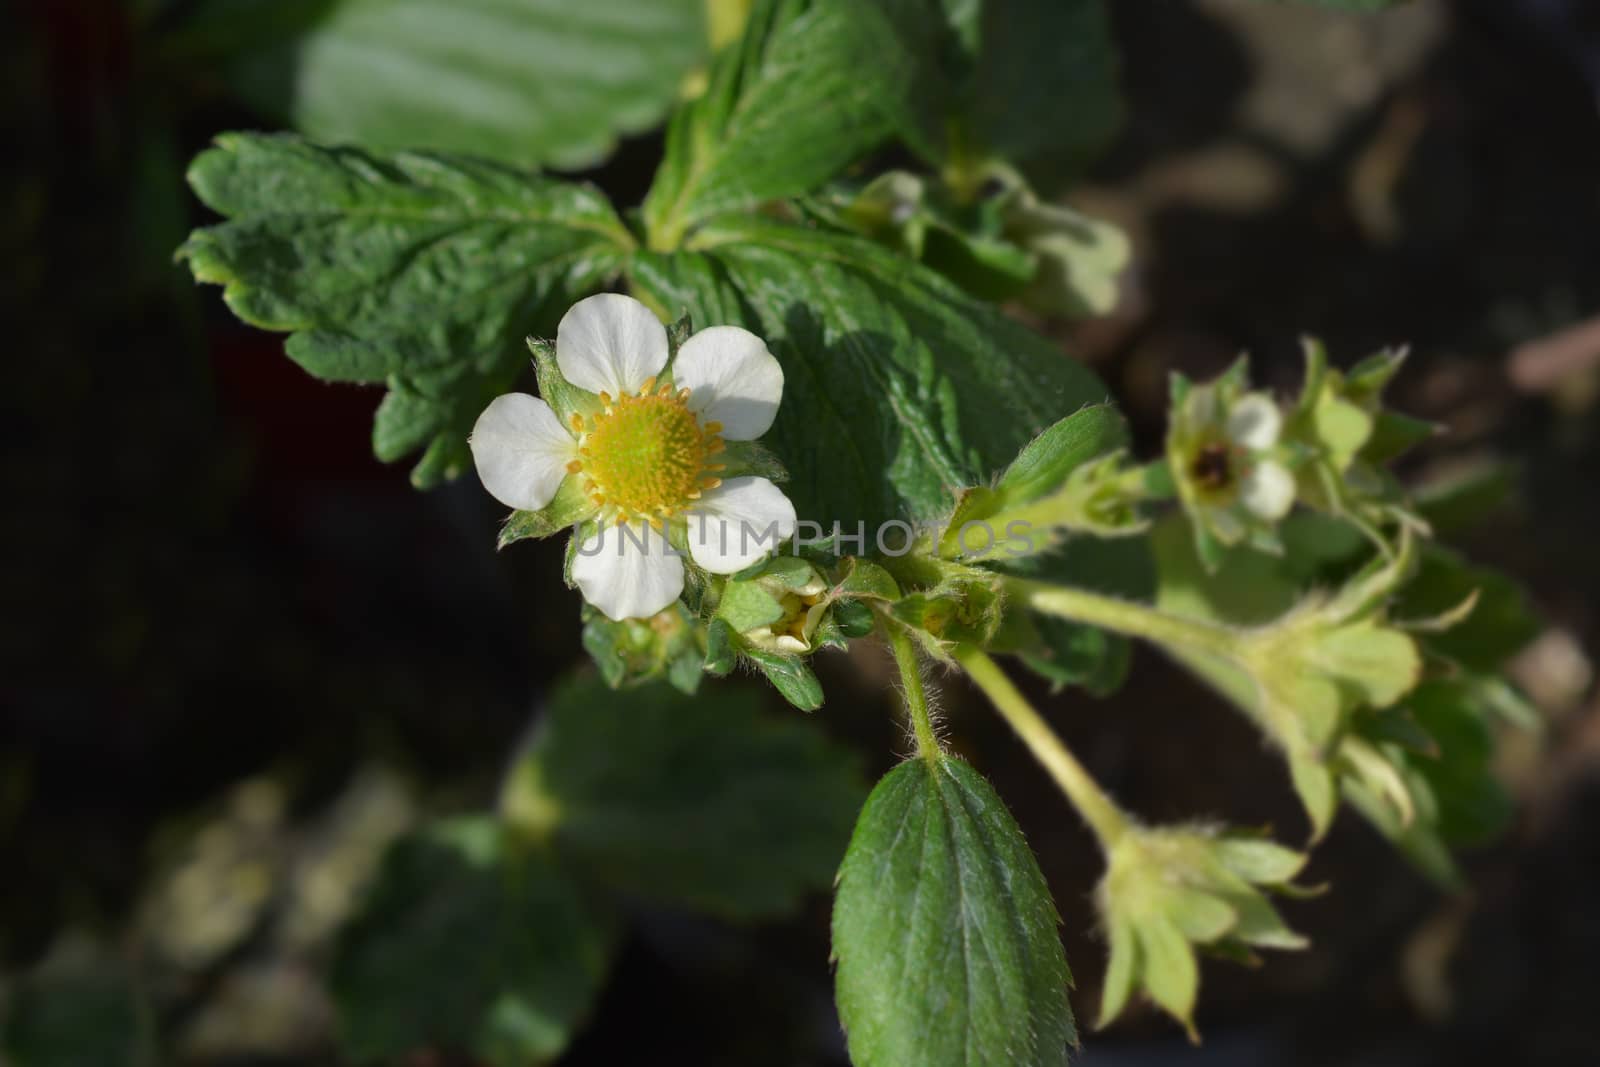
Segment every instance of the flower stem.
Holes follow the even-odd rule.
[[[915,738],[918,756],[929,761],[937,760],[943,752],[934,727],[916,647],[910,635],[905,629],[890,623],[885,625],[885,634],[900,672],[905,699]]]
[[[1230,627],[1172,614],[1141,604],[1080,589],[1021,579],[1007,581],[1007,589],[1036,611],[1072,621],[1087,623],[1128,636],[1145,639],[1161,645],[1209,653],[1236,662],[1245,654],[1245,643],[1240,632]]]
[[[979,649],[963,645],[954,653],[956,661],[988,698],[1054,779],[1108,852],[1127,829],[1129,818],[1111,799],[993,660]]]

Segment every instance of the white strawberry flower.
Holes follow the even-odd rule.
[[[1267,394],[1258,392],[1247,394],[1234,405],[1226,421],[1226,434],[1229,441],[1245,461],[1239,484],[1239,500],[1248,511],[1261,520],[1275,522],[1286,516],[1293,506],[1296,493],[1295,478],[1286,465],[1271,456],[1282,432],[1283,419],[1279,407]]]
[[[589,411],[573,413],[566,423],[544,399],[516,393],[496,397],[478,418],[469,441],[480,480],[491,495],[509,507],[536,512],[548,506],[571,478],[589,503],[576,518],[584,535],[571,559],[571,577],[586,600],[612,620],[649,617],[673,604],[684,588],[683,545],[696,566],[715,574],[732,574],[762,559],[794,533],[797,513],[786,495],[767,477],[723,477],[725,441],[754,441],[771,427],[782,399],[783,369],[760,338],[737,326],[715,326],[697,332],[681,345],[669,371],[669,343],[664,325],[645,305],[628,296],[601,293],[574,304],[559,323],[554,355],[561,375],[569,384],[594,395]]]

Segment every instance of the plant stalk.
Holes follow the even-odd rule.
[[[1246,653],[1246,643],[1238,630],[1227,626],[1179,616],[1137,603],[1079,589],[1023,579],[1012,579],[1007,582],[1007,589],[1034,610],[1071,621],[1086,623],[1128,636],[1143,639],[1166,646],[1202,652],[1222,657],[1232,662],[1241,662]]]
[[[899,669],[909,717],[913,728],[918,756],[929,761],[936,761],[943,753],[934,727],[916,646],[908,632],[892,623],[884,623],[885,635]]]
[[[954,653],[956,661],[983,692],[1058,784],[1099,840],[1107,854],[1128,828],[1129,818],[1111,799],[993,660],[978,648],[963,646]]]

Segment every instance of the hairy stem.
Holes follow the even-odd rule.
[[[1036,611],[1072,621],[1086,623],[1132,637],[1145,639],[1164,646],[1208,653],[1238,663],[1247,653],[1245,636],[1235,628],[1172,614],[1141,604],[1083,590],[1030,580],[1014,579],[1007,582],[1008,590]]]
[[[893,624],[885,624],[885,633],[900,673],[905,699],[915,738],[918,754],[921,758],[932,761],[940,757],[942,749],[934,728],[917,650],[910,634],[902,628]]]
[[[1054,779],[1108,852],[1127,829],[1128,819],[993,660],[982,651],[970,646],[963,646],[954,653],[956,661],[983,692]]]

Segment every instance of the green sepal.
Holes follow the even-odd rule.
[[[664,679],[684,693],[692,694],[697,690],[706,660],[705,625],[680,603],[674,603],[650,619],[611,620],[589,605],[583,607],[583,644],[607,685],[614,689]]]
[[[789,479],[787,467],[770,451],[755,441],[724,441],[724,451],[716,458],[726,466],[720,475],[724,480],[740,476],[759,476],[781,485]]]
[[[564,427],[569,427],[573,415],[589,416],[601,410],[602,405],[598,396],[569,383],[560,372],[556,356],[555,343],[530,336],[526,339],[532,358],[539,394],[552,408]]]
[[[583,491],[582,479],[568,474],[563,480],[551,502],[544,508],[537,511],[515,510],[508,516],[498,535],[497,547],[502,549],[521,540],[547,537],[586,522],[598,513],[598,508]]]
[[[1132,993],[1141,987],[1162,1009],[1182,1023],[1192,1040],[1199,1039],[1192,1019],[1199,983],[1196,949],[1236,959],[1250,959],[1253,948],[1300,949],[1308,943],[1285,924],[1267,894],[1292,890],[1290,883],[1307,861],[1304,855],[1259,837],[1205,827],[1132,827],[1109,846],[1108,869],[1096,892],[1097,905],[1109,935],[1110,955],[1097,1027],[1104,1028],[1121,1013]]]
[[[820,683],[805,661],[800,657],[748,647],[742,651],[791,705],[802,711],[813,711],[822,706],[825,699]]]
[[[900,587],[888,571],[878,564],[860,557],[845,557],[839,565],[840,576],[835,588],[840,596],[883,601],[894,601],[900,597]]]
[[[731,673],[738,661],[738,651],[736,633],[725,619],[713,619],[707,626],[707,648],[704,668],[706,672],[718,677],[724,677]]]
[[[875,624],[875,617],[871,608],[860,600],[840,599],[832,603],[830,617],[842,637],[849,639],[865,637],[873,631]]]

